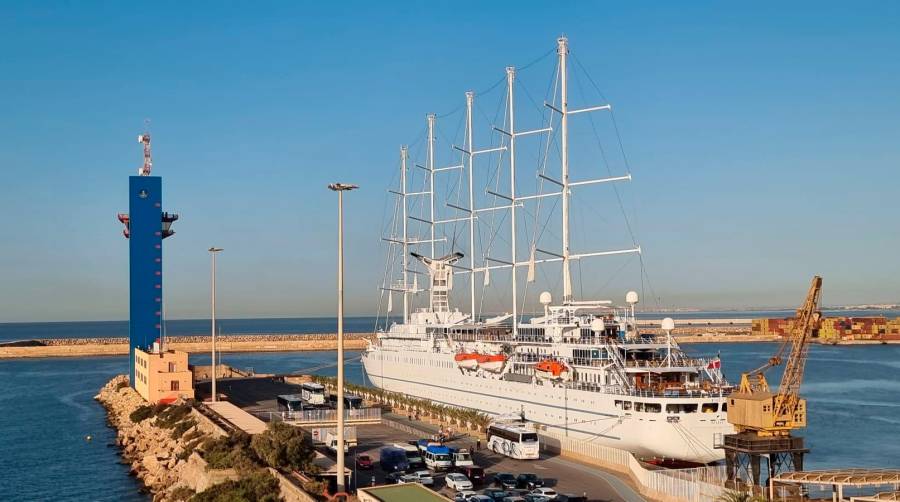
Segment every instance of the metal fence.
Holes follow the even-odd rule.
[[[540,432],[541,447],[546,451],[556,451],[578,455],[630,473],[638,483],[642,492],[649,492],[666,495],[666,500],[674,500],[690,502],[715,500],[724,494],[725,466],[713,466],[685,469],[666,469],[652,470],[645,467],[628,451],[546,432]]]
[[[337,411],[333,409],[308,409],[310,410],[290,411],[262,411],[254,412],[254,415],[266,421],[283,421],[297,424],[331,422],[337,422]],[[361,408],[357,409],[348,409],[344,411],[344,420],[348,422],[375,422],[381,420],[381,408]]]

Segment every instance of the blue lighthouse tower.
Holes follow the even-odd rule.
[[[150,145],[150,134],[139,135],[138,140],[144,147],[144,163],[137,176],[129,176],[129,214],[118,214],[118,219],[126,226],[122,233],[129,241],[130,320],[129,329],[129,373],[131,386],[135,387],[135,349],[147,350],[161,338],[163,318],[162,269],[162,240],[174,234],[170,227],[178,218],[178,214],[163,212],[162,207],[162,182],[160,176],[151,176],[152,161]]]

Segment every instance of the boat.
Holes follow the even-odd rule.
[[[479,360],[480,354],[476,353],[459,353],[454,356],[454,360],[459,367],[463,369],[470,370],[478,369],[479,364]]]
[[[542,379],[547,380],[566,381],[571,380],[572,376],[571,372],[566,364],[563,362],[551,359],[545,359],[535,365],[534,372],[536,377]]]
[[[641,296],[633,290],[624,295],[624,302],[576,297],[572,273],[573,263],[603,257],[642,253],[636,242],[624,249],[571,251],[570,207],[573,193],[591,185],[596,191],[632,179],[628,172],[592,179],[584,173],[570,179],[568,119],[575,114],[609,113],[609,104],[570,109],[568,94],[568,39],[559,38],[556,49],[557,60],[546,105],[546,121],[534,130],[517,130],[515,123],[516,68],[507,68],[502,124],[494,126],[494,142],[481,149],[475,147],[473,128],[474,93],[466,93],[464,144],[453,145],[461,162],[444,167],[435,163],[436,115],[428,115],[424,146],[427,160],[410,167],[408,147],[400,147],[399,186],[389,191],[395,199],[394,224],[386,227],[387,265],[382,284],[379,317],[387,320],[360,356],[369,385],[448,406],[474,410],[494,416],[522,415],[541,433],[567,437],[625,450],[643,459],[675,459],[698,464],[723,460],[723,450],[715,448],[717,438],[735,431],[727,421],[727,397],[734,388],[725,378],[718,358],[689,355],[667,334],[639,331],[634,309]],[[560,173],[548,171],[549,154],[537,160],[537,193],[522,194],[516,184],[516,142],[522,135],[543,138]],[[508,186],[502,190],[497,183],[475,190],[475,157],[490,151],[504,157],[496,164]],[[459,175],[455,199],[438,213],[435,176]],[[529,229],[553,225],[552,242],[528,242],[517,223],[531,217]],[[508,312],[484,312],[481,306],[489,288],[497,292]],[[548,288],[561,288],[561,294],[520,286],[534,282],[539,266],[543,274],[554,276]],[[493,236],[503,230],[506,249],[478,244],[481,231]],[[468,291],[460,306],[452,298],[454,277],[465,280]],[[555,200],[561,210],[550,217],[529,205]],[[392,311],[394,295],[402,298],[402,319]],[[492,215],[506,212],[505,227],[494,226]],[[510,279],[491,282],[491,274]],[[599,236],[593,225],[583,231]],[[603,283],[603,277],[590,277],[586,280]]]
[[[502,354],[484,354],[478,356],[477,361],[479,367],[486,371],[494,373],[498,373],[502,371],[508,358]]]

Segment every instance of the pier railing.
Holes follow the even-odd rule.
[[[725,466],[711,466],[686,469],[650,469],[635,458],[630,452],[607,446],[543,431],[540,435],[541,448],[546,451],[558,452],[564,455],[569,455],[628,474],[632,477],[639,487],[641,492],[652,497],[672,502],[690,502],[719,499],[724,493]]]
[[[297,425],[333,424],[337,422],[337,410],[331,409],[309,409],[296,411],[258,411],[253,413],[258,417],[266,421],[281,421]],[[381,423],[381,408],[361,408],[344,410],[344,419],[347,425]]]

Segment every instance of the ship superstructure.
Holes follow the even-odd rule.
[[[507,67],[506,115],[503,126],[494,128],[504,139],[500,145],[478,150],[473,146],[472,121],[474,93],[466,93],[466,131],[461,164],[440,169],[434,165],[434,115],[428,115],[428,149],[426,166],[426,188],[412,193],[407,186],[407,148],[401,148],[400,202],[398,234],[387,238],[402,256],[399,279],[382,286],[390,312],[394,293],[403,297],[403,319],[380,332],[361,357],[367,376],[373,385],[451,406],[470,408],[496,415],[523,414],[540,429],[626,450],[645,458],[672,459],[706,463],[723,459],[722,450],[713,449],[716,437],[734,432],[727,420],[726,397],[733,387],[722,376],[719,359],[689,357],[670,336],[640,334],[633,311],[639,295],[630,291],[622,308],[609,301],[575,299],[570,264],[591,257],[641,253],[640,246],[618,250],[577,253],[570,251],[570,193],[579,186],[628,181],[631,174],[571,182],[569,175],[569,119],[572,115],[610,110],[609,104],[570,110],[568,103],[568,40],[560,37],[557,46],[556,88],[547,124],[539,129],[521,131],[516,130],[514,96],[516,69]],[[529,135],[558,135],[560,178],[556,180],[540,168],[538,175],[552,191],[519,196],[516,185],[516,138]],[[558,197],[561,208],[561,248],[557,251],[542,250],[533,242],[528,246],[527,259],[519,259],[516,212],[529,202]],[[504,152],[509,170],[509,191],[486,190],[503,204],[477,209],[472,172],[477,154]],[[554,263],[561,264],[562,301],[556,304],[548,291],[538,295],[543,312],[529,317],[521,311],[517,270],[526,269],[526,284],[534,281],[536,267]],[[479,264],[475,254],[475,230],[480,215],[508,211],[510,258],[500,259],[483,252]],[[435,214],[434,173],[458,169],[467,171],[468,203],[447,205],[459,211],[460,216],[439,221]],[[491,270],[511,270],[511,313],[490,317],[477,315],[475,281],[489,286]],[[442,257],[435,256],[435,226],[449,222],[467,224],[469,254],[454,251]],[[469,277],[470,312],[464,312],[450,302],[454,276],[462,273]],[[407,198],[428,197],[428,218],[417,218],[407,214]],[[411,308],[411,296],[420,292],[418,276],[426,276],[430,300],[425,307]],[[411,238],[406,226],[410,218],[427,224],[427,238]],[[427,255],[409,251],[422,246],[431,252]],[[410,258],[419,261],[421,270],[413,270]]]

